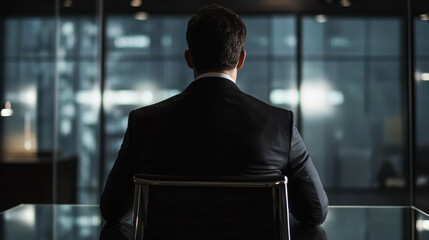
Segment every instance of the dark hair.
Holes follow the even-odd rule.
[[[186,38],[193,62],[196,71],[201,72],[213,70],[228,70],[232,69],[237,65],[241,52],[244,48],[245,40],[247,31],[245,26],[240,17],[231,10],[216,4],[212,4],[202,8],[189,20],[186,34]]]

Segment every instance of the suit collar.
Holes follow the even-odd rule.
[[[217,88],[222,89],[227,89],[239,92],[241,92],[241,91],[234,82],[231,81],[231,80],[219,77],[203,77],[205,78],[200,78],[195,80],[190,84],[188,86],[184,91],[191,91],[199,89],[209,88],[213,89]]]

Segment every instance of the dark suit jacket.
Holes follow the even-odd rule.
[[[315,225],[323,222],[327,214],[328,200],[319,177],[300,135],[294,125],[292,112],[266,104],[242,92],[232,81],[221,78],[209,77],[196,80],[187,87],[182,93],[156,104],[132,111],[129,116],[128,127],[116,161],[109,175],[100,203],[101,212],[106,221],[111,222],[123,220],[129,215],[133,200],[133,176],[137,173],[184,175],[286,175],[288,179],[289,203],[292,214],[300,221]]]

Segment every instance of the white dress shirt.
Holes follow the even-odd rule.
[[[217,72],[207,72],[209,73],[205,73],[198,76],[195,80],[202,78],[209,77],[219,77],[227,79],[232,81],[233,83],[234,81],[232,77],[226,74]]]

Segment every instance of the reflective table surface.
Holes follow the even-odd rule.
[[[292,220],[291,229],[291,240],[298,240],[327,239],[334,240],[338,239],[345,240],[429,240],[429,216],[414,207],[371,207],[349,206],[331,206],[325,223],[319,227],[310,227],[304,226]],[[119,225],[107,225],[103,222],[97,205],[21,205],[0,214],[0,240],[7,240],[43,240],[58,239],[63,240],[92,239],[128,239],[131,234],[131,226],[127,224]]]

